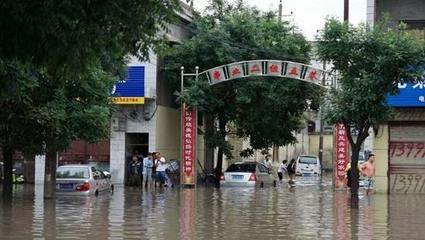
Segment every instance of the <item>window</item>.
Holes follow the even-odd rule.
[[[299,162],[299,163],[304,164],[317,164],[317,159],[314,157],[300,157]]]
[[[56,178],[60,179],[61,178],[71,178],[88,179],[89,177],[89,173],[88,168],[80,167],[60,167],[57,169]]]
[[[264,173],[268,173],[268,169],[262,164],[259,164],[258,167],[260,172]]]
[[[255,172],[256,168],[256,164],[255,163],[249,164],[244,163],[240,163],[238,164],[234,164],[230,165],[226,171],[227,172]]]

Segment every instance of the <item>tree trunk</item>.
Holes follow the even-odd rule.
[[[358,161],[360,149],[360,145],[359,144],[355,144],[352,148],[351,165],[351,208],[356,209],[358,209],[359,205],[358,204],[359,200],[358,200],[359,180],[359,176]]]
[[[208,144],[205,144],[205,157],[204,168],[207,174],[208,173],[212,173],[214,168],[214,149],[208,146]],[[213,129],[214,127],[214,120],[211,116],[205,115],[204,122],[205,120],[205,129]],[[207,143],[208,139],[205,138],[205,143]]]
[[[56,157],[56,151],[53,151],[48,149],[46,152],[45,170],[44,187],[44,197],[45,199],[49,199],[54,198],[55,194],[56,184],[56,166],[57,162]]]
[[[8,201],[12,199],[13,185],[13,175],[12,177],[13,171],[13,154],[14,150],[7,146],[2,148],[3,151],[4,169],[3,192],[2,195],[4,200]]]
[[[220,178],[222,174],[222,170],[223,158],[224,152],[222,147],[219,147],[218,152],[216,170],[215,168],[216,182],[216,187],[220,187]],[[226,122],[222,120],[219,120],[219,128],[220,136],[223,140],[223,142],[224,142],[226,134],[226,128],[225,130]]]

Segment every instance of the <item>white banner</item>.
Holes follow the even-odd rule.
[[[243,77],[245,76],[243,68],[243,64],[242,63],[238,63],[236,64],[229,64],[228,67],[229,75],[230,79],[233,79]]]
[[[280,61],[268,61],[267,64],[267,75],[276,76],[281,76],[282,72],[282,62]]]
[[[251,75],[263,75],[263,70],[262,61],[251,61],[253,62],[248,62],[248,74]]]
[[[301,79],[301,75],[302,65],[297,63],[288,63],[287,65],[286,72],[284,76],[285,77],[299,79]]]
[[[257,76],[267,76],[282,77],[300,80],[313,83],[318,85],[322,85],[322,80],[326,82],[325,86],[331,87],[333,81],[332,76],[326,72],[324,70],[300,63],[276,60],[256,60],[252,61],[238,62],[210,69],[201,73],[202,74],[206,73],[211,85],[225,81],[244,77]]]
[[[218,68],[214,68],[208,71],[208,73],[211,85],[222,81],[227,80],[225,75],[224,68],[222,67],[216,67]]]
[[[320,84],[321,82],[323,71],[310,67],[309,67],[306,72],[304,80],[305,79],[306,81],[310,81],[317,84]]]

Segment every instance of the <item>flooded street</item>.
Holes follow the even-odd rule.
[[[333,192],[330,176],[319,179],[297,179],[297,186],[290,190],[285,183],[275,188],[225,188],[219,189],[200,187],[196,189],[162,189],[143,191],[136,188],[116,187],[114,194],[104,194],[97,197],[67,197],[61,196],[51,201],[43,201],[41,190],[36,187],[19,185],[15,195],[15,199],[12,205],[1,201],[0,218],[0,229],[1,239],[128,239],[282,239],[423,239],[425,232],[423,225],[425,221],[425,197],[420,195],[377,195],[367,196],[360,194],[360,207],[358,211],[351,211],[349,205],[349,195],[344,192]]]

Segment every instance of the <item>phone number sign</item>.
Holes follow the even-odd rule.
[[[196,108],[187,106],[187,104],[183,103],[182,108],[182,144],[182,150],[181,173],[181,184],[186,185],[195,185],[196,173],[195,169],[196,165],[196,150],[197,120],[197,113]]]

